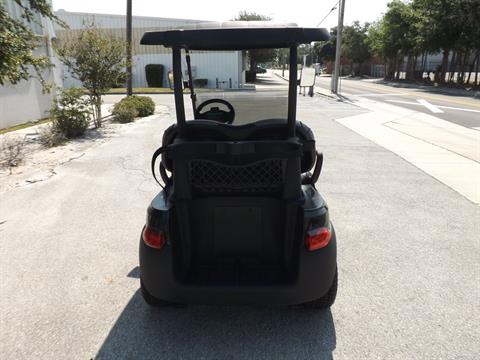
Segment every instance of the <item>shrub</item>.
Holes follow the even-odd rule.
[[[136,116],[137,117],[138,116],[138,112],[134,103],[130,101],[123,101],[123,100],[115,104],[112,114],[115,120],[121,123],[124,123],[133,122]]]
[[[55,99],[54,104],[50,112],[53,119],[52,124],[53,131],[60,133],[67,139],[78,137],[84,134],[89,125],[89,120],[92,113],[92,109],[90,101],[84,97],[81,89],[65,89],[60,91],[60,95]]]
[[[11,139],[5,137],[1,139],[0,146],[0,166],[10,168],[18,166],[22,162],[24,157],[24,153],[25,139],[20,140],[18,139]]]
[[[153,114],[155,110],[155,104],[150,97],[142,96],[130,96],[123,99],[115,105],[112,114],[117,121],[124,122],[129,122],[134,120],[122,121],[117,118],[120,112],[124,115],[127,108],[129,113],[133,113],[130,109],[135,109],[136,113],[134,117],[138,116],[143,117],[148,116]],[[128,119],[129,115],[126,115]]]
[[[54,147],[63,144],[67,140],[64,134],[51,124],[40,128],[39,131],[39,139],[42,145],[46,146],[47,147]]]
[[[145,96],[131,96],[132,100],[130,101],[134,101],[136,105],[136,108],[138,112],[138,116],[143,117],[148,116],[154,114],[155,108],[155,104],[153,100],[149,97]]]

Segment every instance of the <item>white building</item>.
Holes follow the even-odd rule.
[[[140,39],[146,31],[162,30],[176,28],[183,25],[205,22],[198,20],[175,19],[154,17],[134,16],[132,22],[133,81],[133,86],[141,88],[148,87],[145,74],[145,67],[149,64],[160,64],[164,66],[163,86],[168,87],[168,80],[167,75],[171,68],[171,50],[161,46],[148,46],[140,45]],[[244,85],[245,75],[244,57],[240,51],[221,51],[209,52],[195,51],[190,54],[194,79],[208,79],[208,88],[225,87],[240,88]],[[69,12],[60,9],[55,14],[70,26],[68,30],[57,28],[57,34],[60,41],[84,28],[85,24],[94,22],[96,27],[100,28],[109,34],[122,39],[126,39],[126,17],[122,15],[115,15]],[[64,85],[66,87],[79,86],[78,81],[69,76],[66,70]],[[186,63],[184,59],[185,77],[186,79]]]
[[[17,85],[9,84],[0,87],[0,129],[31,121],[34,121],[48,116],[48,112],[51,107],[54,90],[49,93],[43,93],[41,84],[37,79],[32,79],[28,81],[21,80]],[[35,51],[36,54],[48,56],[55,67],[44,72],[43,77],[49,83],[55,85],[61,85],[61,73],[58,60],[55,56],[52,47],[52,41],[55,37],[55,31],[52,23],[49,19],[41,18],[39,15],[36,20],[42,24],[42,27],[32,21],[29,25],[38,36],[39,46]],[[20,7],[12,0],[3,0],[3,4],[8,13],[15,19],[19,19],[22,13]]]

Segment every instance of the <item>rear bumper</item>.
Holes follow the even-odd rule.
[[[296,283],[285,285],[238,286],[221,286],[195,285],[183,283],[176,280],[173,271],[173,259],[171,246],[167,245],[159,250],[150,248],[144,244],[143,239],[140,239],[140,275],[144,285],[150,294],[159,299],[175,303],[216,304],[263,304],[292,305],[314,300],[320,298],[327,293],[333,281],[336,269],[336,239],[334,229],[332,238],[329,244],[324,248],[310,253],[302,247],[300,254],[298,275]]]

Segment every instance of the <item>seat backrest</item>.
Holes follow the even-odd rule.
[[[194,120],[186,122],[186,140],[191,141],[250,141],[283,140],[287,138],[287,119],[268,119],[239,126],[232,125],[206,120]],[[309,127],[300,122],[297,122],[296,129],[296,136],[302,144],[301,167],[301,174],[311,170],[315,163],[315,142],[313,133]],[[165,130],[162,142],[162,146],[167,146],[173,144],[178,135],[178,128],[175,123]],[[167,154],[162,154],[162,161],[168,171],[172,171],[172,161]]]

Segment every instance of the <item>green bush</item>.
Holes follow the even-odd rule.
[[[135,109],[136,113],[134,117],[143,117],[148,116],[153,114],[155,110],[155,104],[150,97],[142,96],[134,96],[136,95],[124,98],[114,106],[113,114],[117,121],[124,122],[129,122],[134,120],[124,121],[116,119],[120,111],[122,116],[126,116],[127,119],[129,115],[125,113],[127,112],[132,113],[131,109]]]
[[[60,90],[60,94],[54,101],[53,107],[50,111],[51,117],[53,118],[52,125],[52,131],[60,133],[66,138],[69,139],[81,136],[84,134],[89,125],[89,120],[92,114],[92,107],[90,101],[84,97],[83,90],[73,88],[71,89],[64,89]]]
[[[155,104],[153,100],[149,97],[145,96],[132,96],[133,100],[131,100],[135,102],[137,111],[138,111],[138,116],[143,117],[151,115],[153,115],[155,110]]]
[[[123,123],[133,122],[138,115],[138,111],[136,107],[134,102],[130,101],[124,101],[124,99],[116,104],[115,105],[112,113],[114,120]]]

